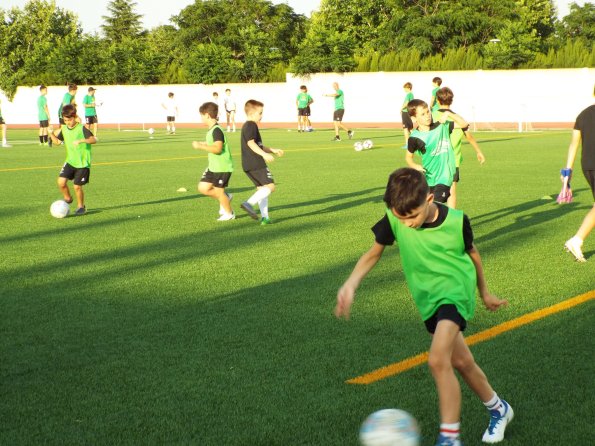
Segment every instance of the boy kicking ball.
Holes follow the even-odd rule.
[[[271,173],[266,164],[274,161],[273,153],[279,157],[283,156],[283,150],[267,147],[263,145],[258,125],[262,118],[264,104],[255,100],[250,100],[246,102],[244,109],[247,117],[246,122],[242,125],[241,136],[242,166],[246,174],[256,187],[257,191],[246,201],[241,204],[242,209],[248,213],[253,219],[258,220],[258,215],[254,207],[258,204],[261,216],[261,225],[266,225],[271,224],[268,209],[268,196],[275,191],[275,184]]]
[[[194,141],[192,144],[193,149],[208,151],[208,167],[204,172],[198,186],[198,191],[203,194],[213,198],[219,202],[220,208],[218,221],[227,221],[235,219],[235,215],[231,208],[231,201],[232,195],[225,192],[225,188],[227,187],[233,171],[233,163],[230,148],[222,129],[217,122],[218,110],[218,105],[212,102],[206,102],[198,109],[203,123],[207,125],[209,129],[207,133],[205,142]]]
[[[65,144],[67,157],[65,163],[60,172],[58,180],[58,186],[63,195],[64,199],[67,203],[72,203],[73,199],[67,184],[68,180],[73,180],[75,194],[77,199],[77,208],[74,215],[84,215],[86,211],[84,199],[83,186],[89,182],[91,162],[91,145],[96,143],[96,139],[92,133],[80,123],[74,105],[69,104],[62,107],[62,118],[64,122],[57,131],[48,133],[54,145]]]
[[[376,239],[371,249],[360,258],[348,279],[338,291],[335,316],[348,318],[358,286],[380,259],[386,246],[398,242],[404,272],[409,288],[427,329],[432,336],[428,362],[438,393],[441,424],[436,446],[461,446],[460,433],[461,389],[454,372],[455,368],[470,388],[482,400],[490,415],[490,423],[481,440],[486,443],[497,443],[503,440],[506,427],[514,415],[511,406],[496,394],[483,371],[476,363],[463,335],[468,320],[473,316],[475,305],[475,289],[477,288],[485,306],[490,312],[508,304],[490,293],[485,280],[480,256],[473,243],[473,234],[468,218],[462,212],[436,202],[422,173],[412,168],[401,168],[390,175],[384,198],[387,207],[385,216],[372,228]]]

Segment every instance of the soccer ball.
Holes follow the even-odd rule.
[[[360,441],[365,446],[419,446],[421,437],[417,421],[408,413],[402,410],[396,409],[384,409],[373,413],[364,421],[360,430]]]
[[[372,140],[368,139],[364,141],[363,142],[363,148],[365,149],[369,149],[373,148],[374,145]]]
[[[354,142],[354,147],[355,151],[362,151],[364,148],[363,143],[359,141],[355,143]]]
[[[67,201],[62,200],[58,200],[54,202],[53,202],[50,207],[50,213],[53,217],[58,218],[63,218],[69,215],[70,209],[69,204],[65,202]]]
[[[149,128],[148,131],[149,134],[152,135],[153,135],[155,131],[154,130],[153,128]]]

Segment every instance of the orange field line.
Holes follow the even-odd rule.
[[[493,338],[501,334],[515,329],[528,324],[587,302],[595,298],[595,289],[583,294],[551,306],[524,315],[515,319],[511,320],[470,336],[466,338],[467,345],[473,345]],[[351,384],[370,384],[383,379],[399,374],[412,368],[427,362],[429,353],[425,352],[396,363],[391,364],[355,378],[347,380],[346,383]]]

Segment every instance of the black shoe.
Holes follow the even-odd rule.
[[[354,135],[354,131],[350,130],[346,133],[348,133],[348,138],[351,139],[352,139],[353,135]]]
[[[340,137],[339,136],[335,136],[331,141],[341,141]]]
[[[74,215],[81,216],[85,214],[86,212],[86,207],[83,206],[82,208],[77,208],[77,209],[74,214]]]

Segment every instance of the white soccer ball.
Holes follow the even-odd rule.
[[[70,209],[69,204],[65,202],[67,201],[62,200],[58,200],[54,202],[53,202],[50,207],[50,213],[53,217],[58,218],[64,218],[69,215]]]
[[[372,140],[368,139],[364,141],[363,142],[363,146],[365,150],[373,148],[374,144]]]
[[[372,413],[364,422],[360,430],[360,441],[365,446],[419,446],[421,439],[420,431],[417,422],[413,416],[403,410],[395,409],[385,409]]]
[[[148,131],[149,134],[152,135],[153,135],[155,131],[154,130],[153,128],[149,128]]]
[[[354,147],[355,151],[362,151],[364,148],[363,143],[359,141],[355,143],[354,142]]]

